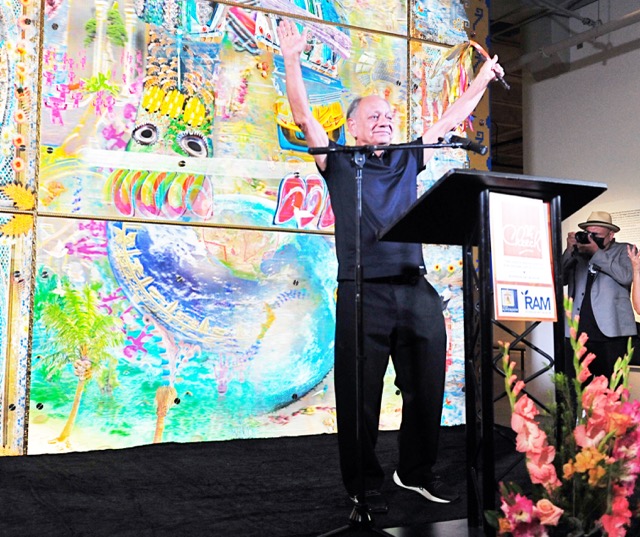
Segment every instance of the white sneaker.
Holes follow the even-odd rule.
[[[448,486],[441,482],[437,476],[433,476],[431,479],[424,483],[424,486],[411,486],[403,484],[396,471],[393,475],[393,480],[395,484],[403,488],[416,492],[428,500],[433,502],[446,504],[454,502],[458,500],[459,496],[455,491],[451,490]]]

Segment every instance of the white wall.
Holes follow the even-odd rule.
[[[569,231],[578,229],[577,224],[586,220],[591,210],[603,210],[613,213],[625,211],[638,211],[638,219],[630,224],[640,227],[640,24],[636,23],[599,38],[593,43],[585,43],[581,49],[570,48],[571,67],[568,73],[538,82],[523,72],[523,110],[524,172],[529,175],[573,179],[606,183],[609,187],[607,191],[563,222],[564,236]],[[640,9],[639,0],[602,0],[588,6],[581,11],[581,15],[608,22]],[[552,335],[550,326],[534,330],[533,343],[552,353]],[[552,387],[548,375],[536,381],[537,395],[541,396]],[[572,34],[583,32],[589,29],[573,19],[570,24]],[[631,382],[640,386],[640,374],[633,373]],[[624,236],[624,226],[619,235],[619,239],[640,243]],[[537,353],[532,353],[532,366],[538,361]],[[636,229],[633,237],[639,236]]]
[[[523,97],[524,168],[526,174],[607,183],[608,191],[564,222],[564,232],[577,229],[577,223],[585,220],[592,210],[605,210],[611,212],[640,209],[640,135],[638,126],[640,122],[640,24],[636,23],[599,38],[593,43],[585,43],[580,50],[575,47],[570,49],[571,65],[570,71],[557,77],[537,82],[524,74]],[[581,15],[608,22],[640,9],[639,0],[601,0],[582,9]],[[570,20],[572,34],[589,30],[578,21]]]

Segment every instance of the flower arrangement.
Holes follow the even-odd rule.
[[[511,426],[516,434],[516,451],[525,454],[526,466],[531,483],[531,491],[527,496],[516,483],[500,484],[501,512],[487,512],[487,520],[503,535],[522,537],[561,536],[565,537],[594,536],[622,537],[626,535],[633,515],[629,500],[633,493],[640,468],[640,401],[630,399],[628,387],[629,365],[633,350],[629,341],[627,355],[617,360],[611,379],[601,376],[592,378],[589,366],[595,358],[594,353],[587,353],[585,346],[588,336],[584,333],[578,334],[578,317],[571,319],[571,301],[566,299],[565,304],[570,330],[575,378],[570,379],[564,374],[555,374],[554,380],[559,398],[547,415],[543,415],[523,390],[525,384],[513,374],[515,363],[509,361],[508,344],[504,344],[503,367],[505,375],[505,387],[512,411]]]

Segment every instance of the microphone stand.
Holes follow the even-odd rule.
[[[327,537],[351,533],[358,536],[377,535],[392,537],[389,533],[375,528],[373,519],[368,509],[365,494],[365,485],[363,461],[363,445],[362,441],[363,431],[364,397],[364,364],[367,358],[364,354],[363,305],[363,294],[362,239],[362,182],[363,170],[367,156],[376,151],[405,150],[411,149],[468,148],[464,141],[445,142],[430,144],[403,144],[381,145],[347,146],[333,146],[309,148],[308,153],[314,155],[343,152],[352,154],[352,161],[356,169],[355,178],[356,183],[355,246],[355,283],[356,289],[355,298],[356,320],[356,437],[358,456],[358,465],[357,463],[359,492],[356,496],[356,501],[347,525],[321,535],[318,537]]]

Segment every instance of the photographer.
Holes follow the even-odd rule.
[[[579,315],[579,334],[585,332],[588,336],[587,351],[595,354],[596,358],[589,367],[594,376],[603,375],[611,377],[616,359],[626,353],[628,337],[636,337],[636,326],[630,296],[630,289],[633,278],[633,268],[628,255],[627,243],[617,243],[613,235],[621,229],[612,223],[611,214],[601,211],[595,211],[579,226],[583,231],[568,233],[567,247],[562,256],[563,285],[568,285],[568,292],[573,301],[572,316]],[[570,375],[573,371],[573,352],[567,339],[566,365],[565,369]],[[565,334],[568,339],[568,328]]]

